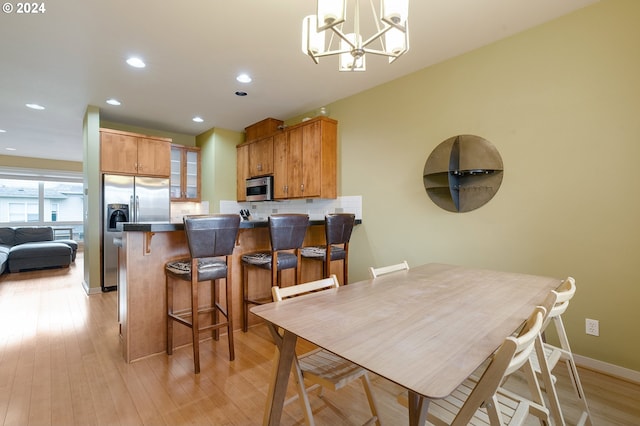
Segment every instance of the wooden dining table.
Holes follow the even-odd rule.
[[[410,269],[304,296],[254,307],[251,312],[267,321],[271,327],[285,330],[278,343],[279,350],[269,391],[264,419],[264,425],[279,425],[298,336],[407,389],[409,398],[409,423],[413,425],[424,424],[429,400],[444,398],[450,394],[500,346],[504,339],[519,328],[537,305],[541,305],[550,291],[558,287],[562,281],[556,278],[443,264],[426,264]]]

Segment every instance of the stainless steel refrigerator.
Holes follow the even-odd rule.
[[[170,222],[170,185],[169,178],[158,178],[134,176],[112,175],[104,174],[103,178],[102,195],[103,216],[102,231],[102,278],[101,283],[102,291],[109,291],[117,289],[118,255],[118,248],[114,243],[114,238],[120,239],[122,235],[117,229],[117,222],[149,223],[154,222]]]

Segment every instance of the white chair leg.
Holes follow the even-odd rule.
[[[580,419],[579,425],[585,425],[592,426],[591,415],[588,406],[587,402],[586,397],[583,390],[575,363],[571,354],[569,353],[565,362],[569,371],[569,375],[575,391],[577,396],[583,404],[584,410]]]

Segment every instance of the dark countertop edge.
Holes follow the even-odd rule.
[[[165,232],[180,231],[184,230],[184,225],[181,223],[155,222],[157,223],[118,223],[116,228],[120,231],[129,232]],[[240,221],[240,229],[266,228],[268,225],[268,221]],[[321,225],[325,224],[324,220],[311,220],[310,223],[311,226]],[[355,224],[357,225],[361,224],[363,220],[357,219]]]

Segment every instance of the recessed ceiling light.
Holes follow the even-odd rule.
[[[133,67],[138,68],[142,68],[146,67],[146,65],[143,60],[137,57],[132,57],[126,60],[127,64],[128,64]]]
[[[16,151],[16,149],[14,148],[9,147],[5,148],[7,151]]]
[[[249,83],[253,80],[252,79],[248,74],[243,74],[245,73],[238,75],[236,78],[237,81],[243,83]]]
[[[247,92],[241,91],[237,91],[234,93],[238,96],[242,97],[247,96]]]
[[[111,99],[106,100],[106,103],[110,105],[117,106],[121,105],[121,102],[116,99],[111,98]]]
[[[42,106],[41,105],[32,103],[29,103],[25,105],[28,106],[26,107],[36,110],[43,110],[46,108]]]
[[[192,121],[199,123],[200,123],[204,122],[203,118],[199,117],[200,116],[196,116],[192,118]]]
[[[0,133],[5,133],[6,131],[7,130],[1,129],[0,128]]]

